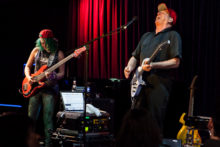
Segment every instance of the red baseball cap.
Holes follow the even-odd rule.
[[[163,11],[165,10],[173,20],[173,23],[171,24],[175,25],[176,24],[177,16],[176,12],[172,9],[167,7],[165,3],[160,3],[158,6],[158,12]]]
[[[53,38],[54,36],[52,30],[48,29],[44,29],[40,31],[39,36],[41,38]]]

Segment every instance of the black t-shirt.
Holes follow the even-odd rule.
[[[143,59],[150,57],[155,50],[158,46],[160,44],[165,41],[170,40],[170,46],[167,48],[161,50],[158,54],[154,60],[155,61],[162,61],[170,59],[176,57],[182,58],[182,43],[180,35],[175,31],[171,30],[171,28],[168,28],[162,31],[157,34],[154,33],[156,32],[148,32],[143,35],[137,47],[133,53],[132,54],[136,59],[140,61],[140,65],[142,63]]]
[[[134,56],[140,63],[141,66],[142,62],[145,58],[149,58],[160,44],[168,40],[170,40],[170,45],[166,48],[165,48],[158,52],[158,54],[157,54],[152,62],[155,62],[168,60],[176,57],[181,59],[182,57],[182,43],[180,35],[175,31],[170,28],[167,28],[157,34],[154,33],[156,32],[148,32],[144,34],[141,38],[140,42],[138,43],[137,48],[133,51],[132,56]],[[169,79],[172,77],[172,73],[173,69],[152,69],[151,72],[151,74],[155,74]]]

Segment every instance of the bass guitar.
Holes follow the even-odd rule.
[[[142,78],[143,71],[142,67],[147,60],[148,64],[150,64],[154,59],[159,52],[161,50],[167,48],[170,44],[170,40],[166,40],[168,41],[163,42],[160,44],[158,46],[150,57],[151,58],[145,58],[142,63],[142,65],[137,68],[135,72],[131,81],[131,94],[132,102],[133,104],[134,97],[139,95],[140,92],[143,85],[146,85],[145,81]]]
[[[72,54],[68,55],[68,56],[57,63],[49,68],[48,67],[47,65],[43,65],[38,71],[33,74],[31,74],[31,77],[37,82],[31,83],[30,83],[26,76],[22,83],[22,93],[25,98],[28,98],[34,94],[41,88],[45,86],[47,86],[46,85],[45,81],[46,77],[45,73],[47,72],[51,72],[53,71],[69,60],[74,57],[78,57],[81,53],[87,50],[88,49],[84,46],[80,48],[75,50]]]

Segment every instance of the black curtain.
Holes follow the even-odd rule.
[[[182,112],[188,112],[188,108],[190,96],[190,85],[195,75],[199,75],[195,83],[194,104],[194,116],[209,116],[218,115],[220,104],[219,100],[220,96],[220,88],[219,84],[220,80],[219,75],[220,75],[219,60],[220,56],[219,51],[219,44],[220,39],[218,38],[220,23],[220,13],[218,12],[220,7],[220,1],[216,0],[152,0],[140,0],[138,1],[129,1],[128,15],[131,19],[132,16],[138,16],[138,21],[130,31],[130,35],[136,35],[136,40],[128,36],[130,39],[128,47],[130,54],[135,48],[141,36],[148,31],[155,31],[154,22],[157,11],[157,5],[162,2],[166,2],[167,6],[175,10],[178,14],[177,23],[174,27],[175,30],[180,33],[182,40],[182,54],[183,56],[180,67],[176,76],[176,81],[170,100],[168,107],[167,119],[165,127],[166,132],[171,132],[165,135],[175,137],[177,131],[180,127],[178,123],[179,118]],[[171,130],[176,130],[172,132]]]

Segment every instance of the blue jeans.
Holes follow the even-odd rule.
[[[48,146],[50,146],[51,142],[51,140],[49,130],[52,129],[53,131],[53,120],[54,110],[56,95],[52,90],[44,89],[43,89],[29,99],[28,112],[28,116],[34,120],[36,123],[39,116],[40,110],[42,107],[43,115],[44,132],[45,136],[45,147]]]

